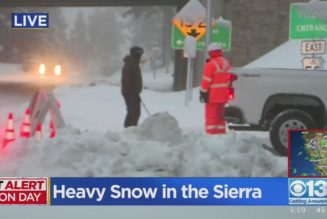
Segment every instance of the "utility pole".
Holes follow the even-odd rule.
[[[211,32],[212,16],[212,2],[211,0],[207,0],[206,15],[206,25],[207,23],[206,30],[206,50],[204,51],[207,51],[207,49],[209,45],[211,42]],[[205,55],[205,60],[207,57],[207,55]],[[206,52],[204,53],[207,54]]]

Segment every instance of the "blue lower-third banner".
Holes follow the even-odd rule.
[[[280,206],[289,204],[288,178],[50,178],[50,201],[51,205],[177,205],[209,205],[224,206],[228,205],[233,206],[237,205],[248,206]]]

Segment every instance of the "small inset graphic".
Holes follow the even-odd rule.
[[[300,131],[290,131],[289,136],[289,177],[327,177],[327,130],[323,131],[313,131],[304,130]]]

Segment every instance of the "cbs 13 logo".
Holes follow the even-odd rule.
[[[290,195],[293,197],[311,197],[322,198],[326,197],[327,199],[327,180],[318,179],[312,180],[306,179],[301,180],[297,179],[299,180],[294,180],[290,181],[289,188]]]

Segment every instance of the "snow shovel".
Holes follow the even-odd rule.
[[[151,117],[151,114],[143,101],[142,98],[140,98],[142,105],[147,113],[149,117],[150,115]]]

